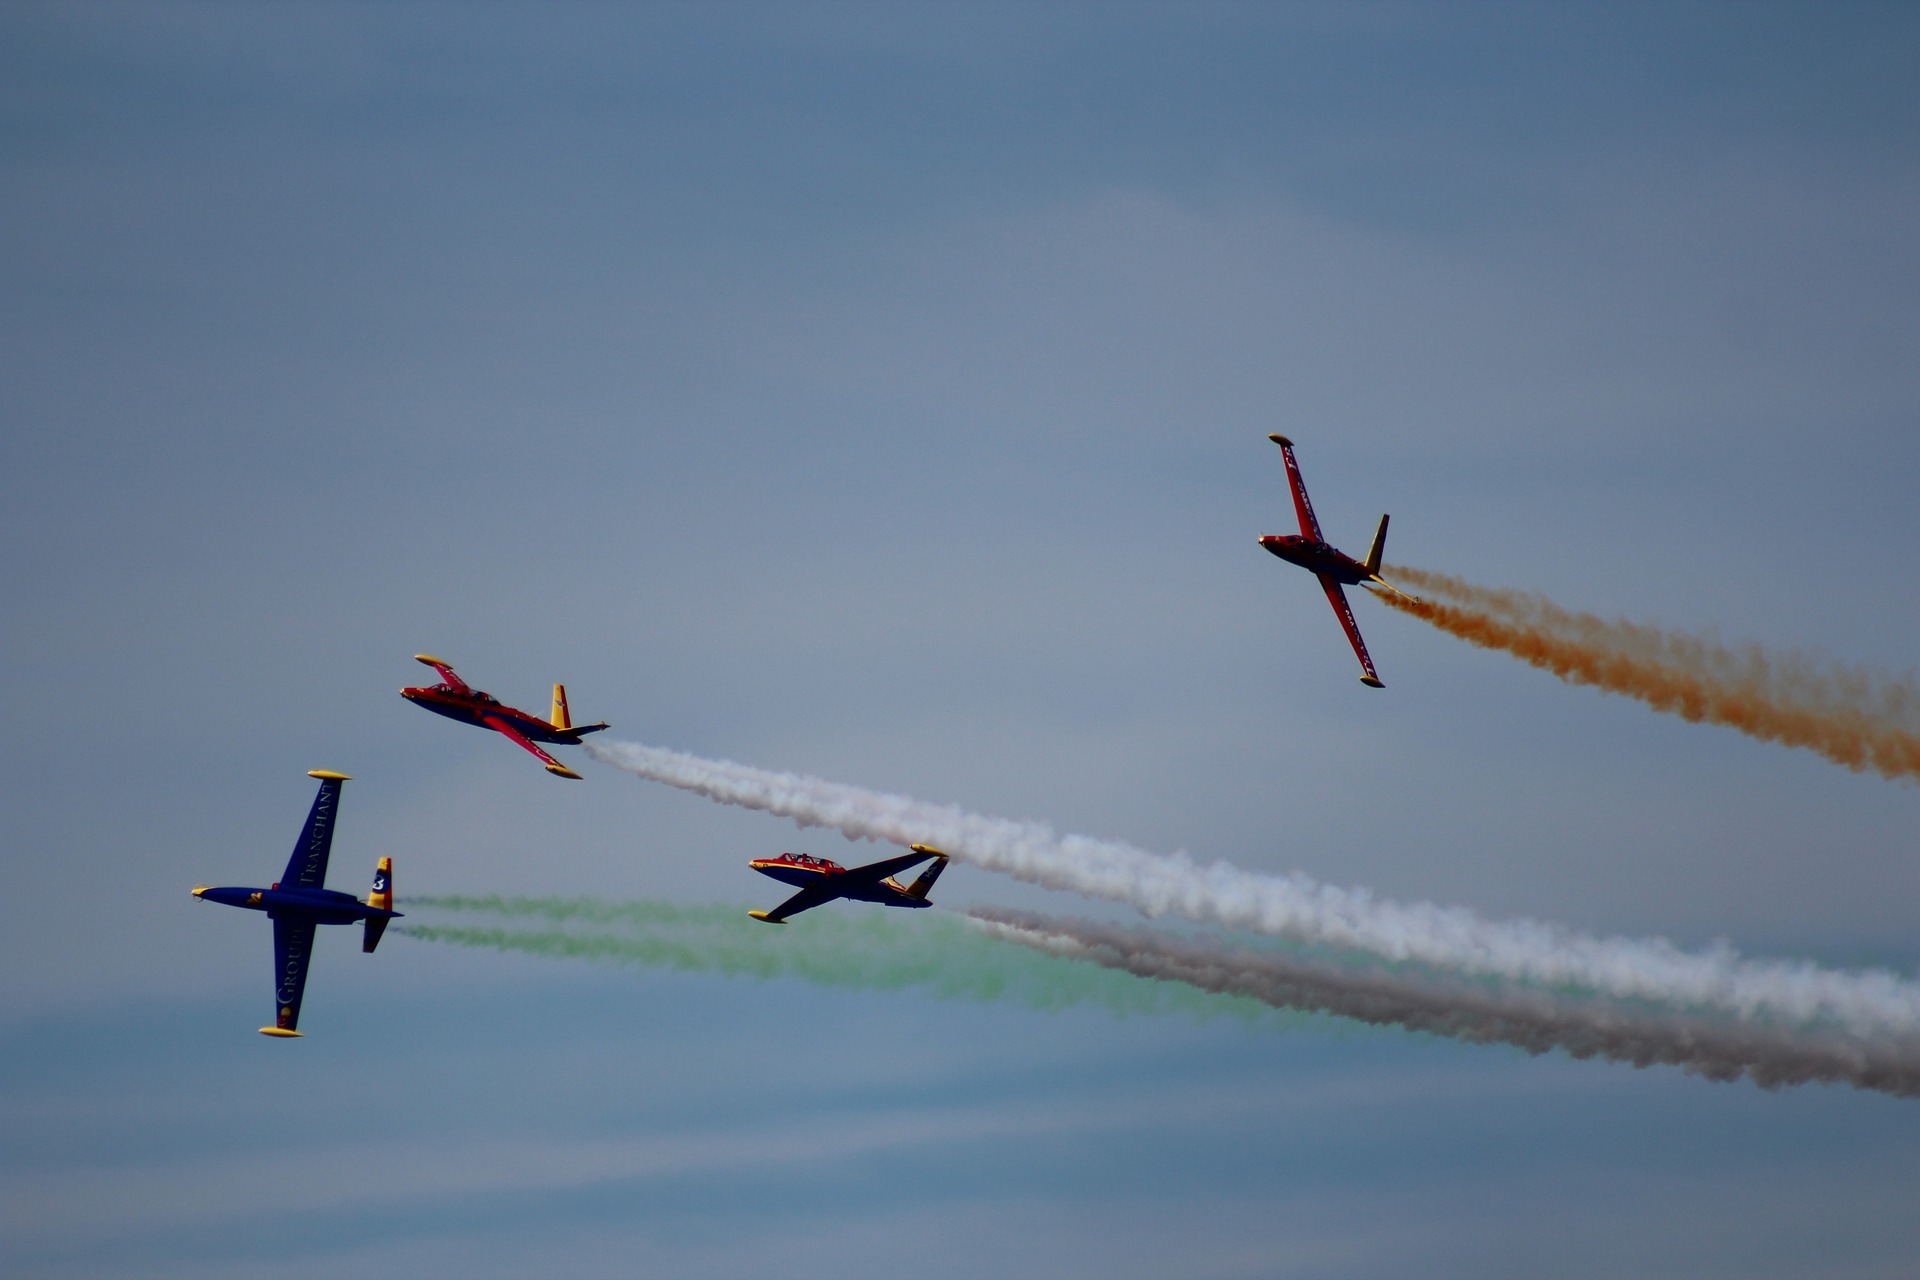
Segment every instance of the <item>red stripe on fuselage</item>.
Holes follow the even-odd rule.
[[[433,712],[482,727],[491,727],[484,722],[486,717],[497,717],[531,740],[562,745],[579,745],[577,732],[558,730],[550,721],[501,703],[485,695],[463,694],[437,686],[404,688],[400,692],[408,700]]]

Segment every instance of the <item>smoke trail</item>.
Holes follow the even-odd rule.
[[[441,897],[409,899],[409,909],[487,915],[546,926],[532,929],[411,923],[396,930],[419,940],[544,956],[758,979],[792,978],[827,987],[860,990],[922,989],[938,998],[1011,1002],[1046,1011],[1093,1005],[1120,1015],[1253,1016],[1264,1006],[1301,1015],[1326,1014],[1481,1043],[1506,1043],[1537,1054],[1553,1050],[1644,1066],[1666,1063],[1719,1082],[1747,1078],[1764,1087],[1835,1081],[1903,1096],[1920,1096],[1920,1042],[1875,1041],[1826,1033],[1803,1034],[1734,1022],[1623,1007],[1617,1003],[1334,964],[1285,953],[1230,949],[1202,940],[998,908],[976,908],[961,919],[934,912],[903,921],[869,910],[817,916],[778,932],[748,921],[736,907],[687,907],[658,901],[608,902],[594,899]],[[580,925],[625,932],[578,932]]]
[[[1099,1007],[1120,1016],[1181,1014],[1191,1017],[1272,1018],[1270,1010],[1251,1000],[1173,985],[1143,982],[1126,974],[1002,945],[943,912],[915,912],[909,921],[867,910],[815,913],[777,929],[751,920],[737,906],[684,906],[660,901],[614,902],[580,898],[412,897],[407,910],[486,915],[539,925],[533,929],[427,923],[413,919],[393,931],[424,941],[537,955],[760,980],[791,978],[822,986],[867,991],[923,990],[939,998],[982,1002],[1006,1001],[1046,1011],[1082,1006]]]
[[[1901,1096],[1920,1096],[1920,1041],[1880,1041],[1830,1034],[1798,1034],[1749,1024],[1632,1009],[1605,1001],[1579,1001],[1538,992],[1448,982],[1378,970],[1360,971],[1267,952],[1235,950],[1156,932],[1000,909],[976,909],[970,915],[989,936],[1022,944],[1051,955],[1082,959],[1143,977],[1183,983],[1208,991],[1248,996],[1279,1008],[1326,1013],[1481,1043],[1507,1043],[1538,1055],[1558,1048],[1577,1058],[1597,1057],[1641,1067],[1666,1063],[1715,1081],[1750,1080],[1767,1088],[1818,1082],[1842,1083]]]
[[[980,816],[949,806],[632,743],[593,741],[586,749],[601,762],[727,803],[786,817],[801,825],[834,828],[851,839],[934,844],[960,859],[1037,884],[1130,904],[1149,916],[1177,914],[1192,920],[1360,952],[1391,963],[1412,962],[1459,973],[1723,1011],[1744,1019],[1805,1025],[1834,1024],[1858,1035],[1920,1033],[1920,986],[1885,970],[1838,972],[1806,962],[1746,960],[1725,945],[1689,953],[1662,939],[1599,938],[1531,920],[1487,921],[1462,908],[1376,899],[1366,890],[1323,885],[1303,875],[1273,876],[1248,872],[1223,862],[1197,866],[1186,854],[1158,855],[1121,843],[1055,833],[1049,825]]]
[[[1444,600],[1416,599],[1376,591],[1381,601],[1479,647],[1505,651],[1564,680],[1632,697],[1656,709],[1691,721],[1726,725],[1759,739],[1811,750],[1854,771],[1871,770],[1891,779],[1920,780],[1920,689],[1911,678],[1897,679],[1820,660],[1803,653],[1771,654],[1755,644],[1733,649],[1712,639],[1566,610],[1534,593],[1485,589],[1447,575],[1398,566],[1389,571],[1409,585]]]

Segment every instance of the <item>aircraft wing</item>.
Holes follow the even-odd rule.
[[[1275,434],[1268,437],[1279,445],[1282,451],[1292,495],[1302,534],[1318,542],[1325,541],[1310,503],[1302,474],[1295,457],[1291,441],[1283,436]]]
[[[415,654],[416,661],[433,667],[447,686],[457,692],[471,692],[470,688],[453,670],[445,661],[427,654]]]
[[[559,775],[577,780],[580,776],[562,764],[535,744],[504,718],[488,712],[480,717],[482,723],[505,736],[544,762],[548,770]]]
[[[323,887],[343,782],[350,779],[345,775],[326,771],[311,771],[309,775],[320,779],[321,785],[301,834],[280,881],[281,885],[289,887]]]
[[[1339,618],[1365,673],[1362,682],[1377,688],[1383,686],[1373,666],[1342,586],[1329,575],[1317,575],[1332,607]]]
[[[831,886],[833,881],[811,885],[797,893],[771,911],[749,913],[756,918],[772,923],[782,923],[789,917],[811,909],[842,896],[840,892]],[[842,878],[835,876],[834,882]]]
[[[276,1022],[274,1028],[261,1028],[264,1034],[295,1035],[309,962],[317,926],[313,920],[275,916],[273,920],[276,974]]]

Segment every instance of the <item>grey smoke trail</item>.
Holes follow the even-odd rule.
[[[1836,1033],[1799,1033],[1738,1022],[1625,1008],[1614,1003],[1371,970],[1362,971],[1270,953],[1227,949],[1162,933],[995,908],[977,908],[968,914],[987,935],[1056,956],[1081,959],[1144,977],[1183,983],[1209,992],[1249,996],[1280,1008],[1329,1013],[1378,1025],[1392,1025],[1478,1043],[1507,1043],[1537,1054],[1560,1049],[1579,1059],[1597,1057],[1641,1067],[1665,1063],[1718,1082],[1747,1079],[1768,1088],[1817,1082],[1840,1083],[1901,1096],[1920,1096],[1920,1040],[1873,1040]]]
[[[1048,824],[992,818],[905,797],[637,744],[594,740],[585,746],[603,763],[716,800],[789,818],[800,825],[834,828],[851,839],[936,845],[958,858],[1032,883],[1132,905],[1150,917],[1174,913],[1192,920],[1362,952],[1389,962],[1413,962],[1458,973],[1722,1011],[1753,1021],[1836,1026],[1855,1035],[1920,1034],[1920,986],[1887,970],[1836,971],[1805,961],[1748,961],[1723,944],[1701,952],[1686,952],[1663,939],[1598,938],[1549,923],[1527,920],[1487,921],[1462,908],[1376,899],[1368,890],[1324,885],[1302,875],[1274,876],[1249,872],[1220,861],[1202,866],[1183,853],[1158,855],[1118,842],[1056,833]]]

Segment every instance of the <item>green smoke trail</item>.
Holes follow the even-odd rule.
[[[418,940],[560,958],[761,980],[788,978],[840,989],[876,991],[923,990],[937,998],[983,1002],[1006,1001],[1049,1012],[1086,1005],[1126,1015],[1179,1015],[1207,1019],[1225,1016],[1271,1026],[1303,1020],[1248,998],[1204,992],[1183,984],[1141,978],[1076,959],[1047,955],[984,936],[957,917],[938,911],[903,913],[861,910],[815,912],[776,928],[750,919],[736,906],[687,906],[659,901],[611,902],[587,898],[511,898],[495,896],[410,897],[408,909],[489,915],[546,926],[534,929],[411,922],[393,930]]]

